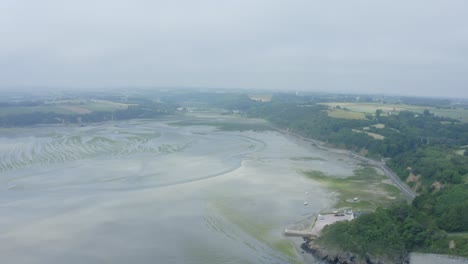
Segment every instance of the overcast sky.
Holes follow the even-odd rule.
[[[182,1],[118,0],[42,1],[0,0],[0,89],[23,86],[84,87],[118,86],[199,87],[280,89],[341,92],[363,92],[462,97],[468,97],[468,0],[306,0],[302,1],[288,0],[186,0]]]

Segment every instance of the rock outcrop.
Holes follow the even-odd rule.
[[[369,256],[361,257],[354,253],[326,248],[317,244],[312,240],[305,238],[305,241],[302,245],[302,249],[307,252],[315,256],[316,258],[331,264],[388,264],[392,263],[401,264],[409,264],[409,255],[407,254],[392,258],[380,257]]]

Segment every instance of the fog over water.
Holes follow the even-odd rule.
[[[9,128],[0,130],[0,194],[0,253],[4,263],[299,263],[316,263],[310,256],[303,255],[297,248],[301,241],[284,238],[281,233],[286,228],[298,228],[310,225],[311,216],[333,205],[333,194],[301,174],[302,170],[319,170],[338,177],[348,176],[361,165],[348,157],[316,149],[302,142],[275,132],[226,132],[207,126],[170,126],[168,122],[148,121],[130,121],[101,124],[83,127],[39,126],[33,129]]]

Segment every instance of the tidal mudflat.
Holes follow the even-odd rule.
[[[296,241],[284,237],[281,232],[286,228],[304,228],[311,224],[311,219],[320,212],[332,208],[336,201],[336,195],[319,183],[304,176],[303,171],[321,171],[327,175],[343,178],[351,175],[362,165],[347,156],[314,148],[309,144],[273,131],[221,131],[214,126],[200,125],[171,125],[175,120],[153,121],[138,120],[126,122],[113,122],[82,127],[42,126],[31,128],[9,128],[0,130],[0,253],[4,263],[301,263],[305,261]]]

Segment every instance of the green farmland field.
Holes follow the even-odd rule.
[[[365,114],[375,114],[376,110],[379,109],[385,113],[390,112],[411,111],[421,113],[426,109],[438,116],[442,116],[451,118],[459,120],[463,122],[468,122],[468,110],[459,108],[449,109],[440,109],[433,107],[420,106],[401,104],[391,104],[369,103],[361,103],[339,102],[332,102],[328,103],[321,103],[330,107],[334,107],[339,106],[347,109],[350,111],[346,111],[338,109],[333,111],[337,113],[330,114],[330,111],[328,116],[339,118],[357,119],[355,115],[354,117],[350,112]],[[342,112],[347,112],[347,114],[342,114]]]

